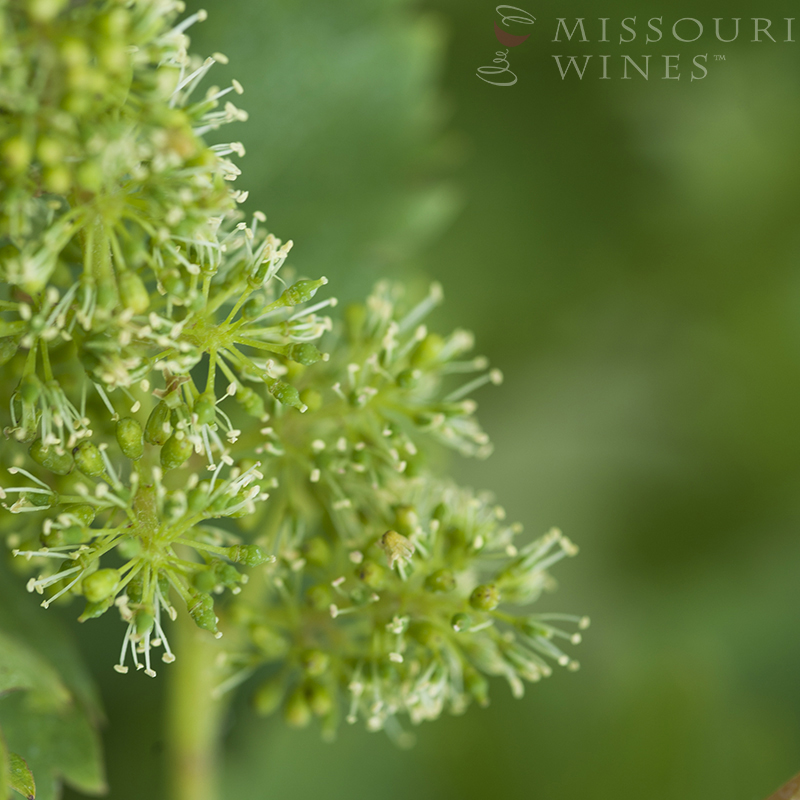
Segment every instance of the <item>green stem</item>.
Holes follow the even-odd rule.
[[[199,629],[186,614],[179,614],[177,622],[176,662],[168,669],[170,679],[167,712],[167,740],[170,751],[168,760],[170,785],[168,796],[173,800],[219,800],[219,750],[220,728],[226,706],[226,701],[212,698],[212,691],[221,680],[214,664],[220,648],[210,633]]]

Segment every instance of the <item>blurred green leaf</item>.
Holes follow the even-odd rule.
[[[59,711],[69,702],[69,693],[55,670],[29,647],[0,631],[0,695],[13,691],[28,691],[28,705],[42,711]]]
[[[242,140],[247,152],[241,164],[244,174],[237,187],[250,192],[247,208],[265,210],[271,231],[296,243],[290,262],[304,272],[329,276],[339,298],[357,293],[380,277],[406,266],[452,218],[460,201],[446,177],[462,149],[459,142],[441,133],[448,112],[436,85],[444,48],[444,32],[436,17],[418,12],[408,0],[329,2],[325,0],[279,0],[265,4],[244,0],[204,3],[194,0],[187,4],[187,12],[203,7],[209,10],[209,23],[191,28],[192,50],[203,54],[220,51],[230,56],[230,66],[215,65],[212,75],[214,83],[236,78],[244,85],[245,95],[236,102],[248,111],[249,121],[225,134]]]
[[[0,717],[0,728],[11,752],[8,756],[10,787],[29,795],[34,791],[32,773],[37,777],[36,797],[40,800],[55,800],[59,795],[62,781],[84,792],[96,794],[106,789],[99,737],[96,730],[102,716],[91,682],[58,618],[41,612],[30,600],[16,578],[3,574],[0,578]]]
[[[0,703],[0,721],[9,741],[15,749],[25,753],[28,762],[37,779],[39,800],[53,800],[59,796],[59,785],[62,780],[84,793],[101,794],[106,788],[98,738],[84,710],[76,703],[71,704],[66,711],[56,714],[32,713],[25,701],[24,695],[14,695]]]

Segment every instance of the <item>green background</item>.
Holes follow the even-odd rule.
[[[678,17],[792,17],[790,3],[684,2],[546,0],[522,5],[538,18],[530,40],[510,54],[518,85],[501,89],[478,80],[474,71],[494,56],[494,3],[472,0],[205,0],[209,21],[193,30],[195,51],[227,53],[232,64],[215,69],[215,81],[241,80],[250,121],[231,133],[248,148],[240,181],[277,235],[294,239],[293,261],[309,273],[326,275],[342,300],[362,294],[380,277],[441,280],[448,300],[436,322],[474,329],[481,350],[507,375],[503,388],[480,390],[481,416],[497,447],[490,461],[453,464],[462,481],[492,491],[531,536],[558,524],[581,548],[581,556],[556,568],[561,587],[541,608],[591,614],[593,624],[579,650],[580,672],[557,674],[516,702],[498,681],[490,708],[423,725],[413,750],[400,752],[382,736],[347,727],[335,744],[323,744],[314,729],[298,733],[253,717],[244,699],[235,707],[227,739],[226,798],[457,798],[672,800],[711,798],[761,800],[800,768],[800,420],[800,227],[800,43],[750,43],[752,22],[734,44],[718,44],[710,31],[696,44],[642,43],[647,18],[664,15],[666,31]],[[105,734],[113,799],[164,797],[160,683],[111,673],[119,632],[111,620],[78,632],[92,656],[110,722]],[[560,80],[552,55],[611,54],[611,81],[586,80]],[[552,43],[556,17],[585,17],[596,41],[597,16],[609,17],[610,44]],[[619,80],[621,53],[640,56],[653,53],[652,80]],[[664,53],[681,53],[682,80],[661,81],[657,65]],[[709,78],[689,83],[688,64],[696,53],[709,53]],[[636,15],[638,40],[619,46],[620,19]]]

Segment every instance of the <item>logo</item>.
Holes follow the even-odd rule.
[[[495,35],[500,44],[504,45],[507,49],[494,53],[493,66],[478,67],[477,76],[489,84],[500,86],[510,86],[517,83],[517,76],[511,71],[508,56],[510,49],[522,45],[532,34],[520,34],[520,27],[534,24],[536,20],[530,13],[522,9],[507,5],[498,5],[496,11],[500,17],[500,24],[494,23]]]
[[[796,42],[793,30],[794,18],[719,18],[703,19],[687,17],[671,20],[660,17],[638,19],[635,15],[618,21],[611,18],[556,18],[547,25],[554,34],[553,43],[565,43],[571,46],[594,42],[621,47],[631,45],[632,53],[606,53],[574,55],[552,54],[561,81],[570,79],[629,80],[687,80],[691,82],[702,80],[708,76],[710,63],[727,61],[726,54],[712,51],[690,55],[676,51],[683,43],[729,43],[742,39],[764,47]],[[506,87],[515,85],[519,80],[511,67],[509,54],[532,36],[531,27],[537,19],[525,9],[501,4],[495,8],[500,20],[494,22],[495,37],[505,49],[497,51],[491,65],[477,68],[477,77],[489,84]],[[641,52],[655,49],[660,52]]]

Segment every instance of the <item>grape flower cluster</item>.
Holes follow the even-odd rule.
[[[380,282],[364,303],[350,306],[334,322],[326,278],[300,275],[286,262],[292,246],[267,231],[263,213],[242,214],[247,192],[233,189],[243,148],[238,141],[207,145],[208,134],[247,116],[231,101],[244,91],[239,83],[199,90],[220,53],[202,61],[189,53],[187,31],[204,13],[179,19],[183,4],[174,0],[5,0],[0,6],[0,383],[5,443],[0,454],[2,525],[12,562],[44,607],[82,597],[81,622],[111,612],[120,615],[124,632],[117,671],[156,674],[156,663],[176,660],[167,635],[179,613],[221,640],[219,696],[256,674],[255,709],[264,714],[281,708],[288,723],[301,727],[317,716],[328,736],[343,718],[407,742],[401,718],[415,723],[488,702],[487,676],[502,676],[516,697],[558,665],[578,668],[568,651],[588,625],[586,617],[532,613],[530,604],[555,585],[548,569],[578,548],[556,529],[527,544],[490,496],[458,487],[442,474],[442,449],[484,458],[491,447],[475,416],[474,391],[503,377],[472,353],[472,335],[461,329],[443,337],[427,328],[427,318],[443,297],[436,283],[422,300],[407,297],[403,287]]]

